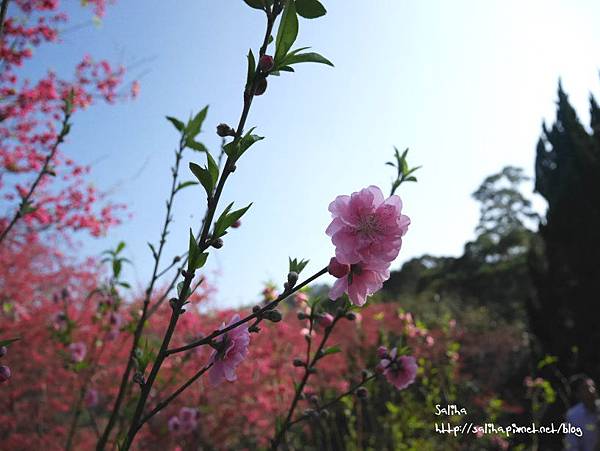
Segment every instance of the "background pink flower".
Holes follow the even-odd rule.
[[[78,343],[74,343],[70,344],[69,348],[70,354],[71,352],[71,357],[74,362],[79,362],[83,361],[85,357],[87,352],[87,348],[85,344],[82,342],[76,342]]]
[[[400,250],[402,242],[402,237],[406,232],[410,223],[408,216],[401,214],[402,204],[400,197],[394,195],[385,200],[381,190],[375,186],[370,186],[349,196],[345,195],[337,197],[329,206],[329,210],[332,214],[334,219],[326,230],[336,248],[336,259],[343,264],[352,264],[360,262],[376,261],[391,262],[396,258]]]
[[[407,387],[414,382],[418,368],[415,357],[411,356],[403,356],[397,357],[397,349],[393,348],[387,359],[381,359],[380,366],[383,370],[383,374],[390,384],[394,385],[399,391]]]
[[[230,331],[223,335],[220,343],[221,349],[214,351],[210,359],[213,365],[209,372],[209,382],[214,386],[226,380],[231,382],[237,380],[236,368],[247,356],[250,339],[250,335],[246,327],[243,325]],[[236,313],[227,325],[223,324],[221,329],[229,326],[240,320],[240,316]]]

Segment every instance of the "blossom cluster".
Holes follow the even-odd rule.
[[[410,223],[408,216],[402,214],[402,202],[399,196],[393,195],[385,199],[381,189],[375,186],[370,186],[350,195],[339,196],[328,206],[333,218],[326,231],[335,246],[335,256],[330,260],[329,271],[337,279],[330,292],[330,299],[338,299],[343,293],[347,293],[351,301],[356,305],[364,305],[367,297],[381,289],[383,282],[389,278],[389,268],[393,260],[398,256],[402,243],[402,237],[406,232]]]

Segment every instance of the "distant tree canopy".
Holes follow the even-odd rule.
[[[540,340],[545,352],[559,357],[559,364],[564,372],[585,371],[600,377],[600,138],[600,110],[594,98],[590,99],[591,127],[587,130],[580,122],[563,89],[559,85],[556,121],[552,128],[543,127],[543,132],[538,144],[535,171],[535,188],[548,202],[546,216],[540,224],[539,233],[540,241],[539,246],[534,246],[530,255],[531,271],[537,294],[531,301],[528,308],[531,328]]]
[[[410,260],[398,271],[393,273],[383,288],[391,295],[405,295],[409,297],[421,294],[446,302],[452,300],[462,309],[466,306],[484,306],[490,309],[494,316],[508,320],[525,319],[526,298],[531,295],[532,290],[527,263],[527,256],[533,233],[528,227],[538,216],[533,212],[530,201],[520,192],[521,185],[528,180],[521,169],[509,166],[495,174],[487,177],[473,194],[473,198],[480,203],[480,218],[476,230],[477,235],[474,241],[466,243],[462,257],[435,257],[427,255]]]

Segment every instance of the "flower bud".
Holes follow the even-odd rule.
[[[337,278],[341,278],[347,275],[350,271],[350,265],[346,264],[339,263],[335,257],[332,257],[328,266],[328,273]]]
[[[223,123],[220,123],[217,127],[217,135],[221,137],[235,136],[235,131],[228,125]]]
[[[294,271],[292,271],[288,273],[287,277],[288,283],[290,288],[294,286],[297,282],[298,278],[298,273]]]
[[[217,239],[212,241],[211,244],[211,246],[217,249],[219,249],[223,247],[223,241],[221,238],[217,238]]]
[[[301,359],[297,358],[293,360],[293,366],[296,367],[301,367],[305,366],[305,364]]]
[[[264,78],[260,78],[257,83],[255,91],[255,95],[258,96],[264,94],[267,88],[267,80]]]
[[[357,319],[356,314],[352,312],[347,312],[345,316],[347,320],[353,321]]]
[[[313,394],[313,395],[310,396],[309,401],[311,403],[318,406],[319,400],[318,396]]]
[[[0,383],[3,383],[7,381],[11,378],[11,371],[9,367],[4,365],[0,365]]]
[[[1,346],[0,349],[0,357],[2,357],[6,355],[8,351],[6,346]]]
[[[381,359],[387,358],[388,354],[388,349],[384,346],[380,346],[377,350],[377,356],[380,360]]]
[[[320,411],[320,416],[325,419],[327,419],[329,416],[329,411],[326,409],[324,409]]]
[[[264,72],[268,72],[272,70],[274,66],[274,60],[272,56],[268,55],[264,55],[260,57],[259,62],[259,69]]]
[[[323,326],[324,327],[328,327],[332,325],[334,321],[334,317],[330,314],[326,313],[319,316],[319,324]]]
[[[365,399],[367,398],[369,393],[367,388],[363,387],[359,387],[356,391],[356,393],[357,397],[361,399]]]
[[[297,314],[298,321],[299,320],[305,320],[307,319],[307,315],[304,312],[300,311]]]
[[[252,308],[252,312],[255,313],[259,312],[261,309],[262,308],[258,305],[256,305]]]
[[[264,318],[272,322],[276,323],[282,320],[282,316],[280,312],[276,310],[271,310],[264,313]]]
[[[235,221],[231,226],[233,228],[239,228],[241,225],[242,223],[239,219]]]

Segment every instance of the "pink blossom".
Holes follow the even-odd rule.
[[[324,313],[319,319],[319,324],[323,326],[323,327],[327,327],[332,325],[334,321],[334,316],[328,313]]]
[[[369,263],[358,263],[352,265],[351,271],[348,275],[336,280],[329,293],[329,297],[333,300],[337,299],[346,292],[353,304],[360,306],[364,305],[368,296],[376,292],[382,288],[383,282],[389,278],[389,263],[373,261]]]
[[[84,359],[86,355],[87,349],[86,345],[82,342],[76,342],[78,343],[73,343],[69,346],[69,350],[71,354],[71,359],[75,362],[82,362]]]
[[[86,406],[89,408],[95,407],[98,403],[99,398],[97,390],[93,389],[88,389],[85,394],[84,401]]]
[[[392,262],[397,256],[400,250],[402,242],[402,237],[406,232],[411,220],[405,215],[401,215],[402,203],[400,197],[394,195],[385,200],[380,188],[371,186],[349,196],[345,195],[337,197],[328,207],[333,216],[333,220],[326,230],[336,248],[336,257],[338,262],[342,264],[352,264],[375,261],[382,262]]]
[[[295,296],[295,298],[296,302],[300,303],[304,303],[308,302],[309,297],[308,296],[306,293],[302,292],[298,292]]]
[[[0,365],[0,383],[3,383],[9,380],[11,376],[11,371],[9,367],[4,365]]]
[[[345,277],[350,271],[350,264],[343,264],[339,263],[335,257],[332,257],[328,266],[328,273],[337,278]]]
[[[182,407],[179,412],[178,416],[180,421],[181,428],[184,433],[189,433],[196,429],[198,420],[199,418],[199,414],[197,410],[193,408],[187,407]]]
[[[377,357],[381,359],[383,359],[387,357],[388,355],[388,349],[384,346],[379,346],[379,347],[377,350]]]
[[[397,357],[397,350],[395,347],[389,354],[388,358],[383,358],[378,366],[390,384],[394,385],[399,391],[407,387],[414,382],[418,368],[416,360],[413,356],[403,356]]]
[[[209,381],[211,385],[216,386],[224,380],[231,382],[237,379],[235,369],[247,356],[250,339],[250,335],[246,327],[242,325],[224,334],[217,345],[219,349],[214,351],[209,359],[213,364],[209,372]],[[220,328],[223,329],[239,321],[240,316],[236,313],[227,325],[223,324]]]
[[[178,433],[181,431],[181,427],[179,418],[176,416],[174,416],[169,419],[168,424],[168,428],[170,432],[174,433]]]

